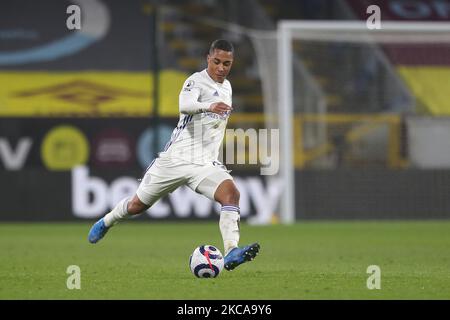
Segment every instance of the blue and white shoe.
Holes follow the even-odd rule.
[[[229,271],[234,269],[241,264],[250,261],[254,259],[259,252],[260,246],[257,242],[252,244],[244,247],[243,248],[237,247],[233,249],[225,256],[224,261],[224,268]]]
[[[106,227],[105,223],[103,218],[102,218],[96,222],[92,227],[89,232],[88,239],[90,243],[96,243],[105,236],[105,235],[109,229],[109,227]]]

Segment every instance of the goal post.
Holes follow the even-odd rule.
[[[280,137],[283,142],[280,146],[280,162],[281,176],[285,186],[282,195],[280,207],[280,219],[282,223],[290,224],[295,222],[295,205],[294,201],[295,189],[295,172],[292,149],[293,143],[293,123],[292,121],[294,113],[293,98],[293,88],[292,83],[293,79],[292,64],[292,50],[291,31],[286,21],[281,21],[278,28],[278,80],[278,97],[279,101],[278,110],[278,115],[280,131]]]
[[[304,116],[300,142],[308,148],[317,149],[333,139],[337,141],[346,140],[347,136],[370,145],[370,143],[383,144],[383,139],[390,139],[390,144],[397,145],[396,138],[390,130],[398,131],[398,121],[390,119],[384,128],[379,119],[370,125],[371,115],[384,114],[403,115],[425,113],[437,116],[450,114],[450,100],[445,85],[450,75],[450,22],[405,22],[387,21],[381,23],[381,29],[368,29],[366,23],[361,21],[312,21],[282,20],[277,24],[276,39],[276,76],[263,78],[263,87],[277,92],[263,92],[277,98],[274,115],[277,116],[280,133],[280,177],[284,184],[279,214],[282,223],[293,224],[298,216],[296,200],[303,191],[296,186],[296,151],[295,120]],[[305,167],[335,169],[340,165],[330,160],[325,151],[312,159]],[[365,114],[363,117],[347,117],[339,125],[345,125],[354,132],[343,134],[331,126],[337,125],[336,116],[330,122],[327,116],[337,114]],[[313,85],[307,88],[316,88],[312,102],[306,109],[303,101],[310,95],[309,90],[299,89],[299,84],[313,81]],[[267,58],[257,57],[260,69],[271,62]],[[395,151],[391,148],[386,165],[392,164]],[[367,152],[363,155],[365,165],[369,165],[372,155]],[[425,88],[435,88],[434,93],[426,92]],[[308,121],[310,115],[314,115],[314,121]],[[310,128],[305,131],[306,122]],[[345,141],[346,146],[353,141]],[[357,131],[362,134],[351,134]]]

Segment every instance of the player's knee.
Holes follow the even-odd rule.
[[[240,197],[240,193],[236,188],[233,193],[233,199],[236,204],[239,204]]]
[[[234,205],[238,206],[239,204],[240,194],[235,184],[230,180],[225,180],[227,181],[222,182],[216,191],[214,197],[216,201],[223,205]]]
[[[222,205],[232,204],[235,205],[239,205],[240,195],[239,191],[235,188],[232,190],[231,190],[225,194],[222,200]]]

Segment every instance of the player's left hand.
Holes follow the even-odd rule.
[[[232,111],[233,109],[232,107],[222,102],[217,102],[212,104],[211,104],[208,111],[222,115],[226,114]]]

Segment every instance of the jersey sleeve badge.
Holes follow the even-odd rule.
[[[188,80],[185,86],[184,85],[183,91],[191,91],[191,90],[194,86],[195,82],[193,80],[189,80],[189,82]]]

